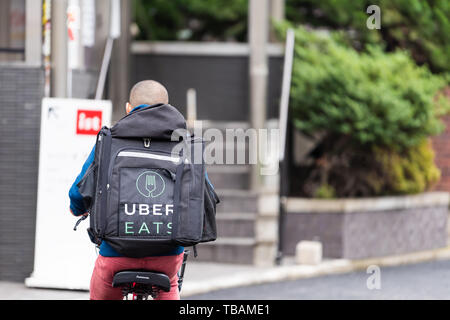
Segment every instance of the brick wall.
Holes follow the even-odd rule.
[[[437,185],[433,188],[438,191],[443,191],[450,192],[450,115],[447,115],[441,118],[445,126],[445,129],[439,136],[433,137],[432,142],[435,153],[435,162],[438,167],[441,171],[441,178]],[[450,87],[446,87],[443,91],[444,96],[446,96],[450,101]]]
[[[35,232],[36,198],[38,167],[40,112],[44,78],[42,68],[0,66],[0,280],[17,281],[22,281],[29,276],[33,268]]]
[[[437,185],[435,186],[435,190],[444,191],[450,192],[450,115],[446,115],[442,119],[446,127],[445,129],[439,136],[433,137],[432,141],[435,152],[435,162],[438,167],[441,171],[441,178]]]

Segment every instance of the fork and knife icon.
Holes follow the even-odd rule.
[[[154,175],[146,175],[145,182],[145,189],[149,192],[148,194],[153,196],[153,192],[155,191],[157,187],[156,186],[156,180]]]

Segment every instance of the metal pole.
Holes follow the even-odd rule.
[[[125,0],[120,2],[120,36],[115,41],[111,59],[108,88],[108,97],[113,103],[113,121],[116,121],[124,116],[124,106],[127,100],[130,87],[130,47],[131,37],[129,27],[131,23],[132,1]]]
[[[279,121],[280,137],[280,151],[279,160],[284,161],[286,137],[289,103],[292,72],[294,54],[295,36],[294,31],[288,28],[286,38],[285,53],[283,73],[281,98],[280,105],[280,117]]]
[[[38,1],[26,0],[26,29],[25,52],[25,60],[28,65],[41,66],[42,60],[42,2]]]
[[[280,21],[284,19],[285,17],[285,0],[271,0],[271,8],[270,13],[272,22],[273,21]],[[274,43],[277,39],[276,35],[273,29],[273,27],[270,33],[270,41]]]
[[[106,44],[100,72],[97,86],[95,99],[97,100],[101,100],[103,96],[104,88],[109,65],[110,63],[112,52],[114,42],[114,38],[108,37]]]
[[[66,15],[67,1],[65,0],[60,0],[58,1],[53,1],[51,11],[52,27],[51,40],[51,50],[52,54],[51,58],[53,67],[52,74],[52,95],[55,97],[63,98],[67,97],[67,84],[68,64],[67,60],[68,58],[67,54],[68,50],[67,45],[67,24]]]
[[[114,42],[114,40],[119,38],[121,35],[121,0],[112,0],[110,8],[110,18],[109,20],[110,24],[109,35],[106,44],[97,86],[95,100],[102,100],[107,75],[111,59]]]
[[[285,53],[283,74],[282,91],[280,106],[280,120],[279,124],[280,132],[280,153],[279,157],[280,177],[279,181],[280,189],[279,215],[278,228],[278,247],[276,259],[276,263],[277,265],[281,264],[283,253],[283,233],[285,213],[286,210],[285,205],[289,190],[289,177],[288,173],[289,163],[289,157],[285,157],[289,130],[290,126],[288,121],[290,89],[291,85],[292,71],[294,55],[295,41],[295,32],[290,28],[287,32],[286,39]]]
[[[250,56],[249,66],[250,88],[250,123],[252,128],[258,130],[265,127],[266,115],[266,98],[267,88],[268,66],[267,48],[269,25],[268,19],[269,13],[269,0],[249,0],[249,34]],[[258,190],[261,183],[259,171],[260,167],[258,160],[258,164],[251,167],[251,173],[250,182],[251,190]],[[256,147],[248,152],[257,152]]]
[[[283,20],[285,16],[285,0],[271,0],[271,17],[275,20]]]
[[[187,92],[187,125],[188,129],[192,129],[194,128],[194,124],[197,119],[197,98],[196,91],[194,88],[190,88]]]
[[[45,77],[44,92],[44,97],[50,97],[51,91],[51,45],[52,23],[51,14],[52,0],[44,0],[43,5],[43,21],[42,19],[43,27],[43,44],[42,48]]]

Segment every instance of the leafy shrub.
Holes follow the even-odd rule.
[[[325,199],[332,199],[336,197],[336,193],[334,188],[331,186],[327,184],[323,184],[318,188],[316,189],[314,198]]]
[[[450,2],[446,0],[379,0],[375,2],[367,0],[353,0],[349,1],[335,0],[287,0],[286,11],[287,19],[293,22],[328,28],[336,30],[344,30],[351,31],[357,47],[375,43],[381,44],[389,51],[399,48],[408,49],[416,61],[421,64],[426,63],[436,72],[450,72],[450,66],[448,59],[450,52]],[[374,3],[381,8],[381,30],[371,30],[366,27],[366,21],[369,16],[366,12],[366,8]]]
[[[375,3],[369,0],[286,0],[286,16],[289,21],[328,29],[349,31],[355,47],[362,50],[367,44],[381,44],[389,51],[401,48],[409,50],[416,61],[421,64],[426,63],[434,72],[450,72],[450,66],[448,59],[450,52],[450,2],[446,0],[379,0]],[[186,40],[190,41],[213,40],[225,41],[223,40],[246,41],[247,31],[248,0],[134,0],[133,18],[140,30],[137,40]],[[365,24],[369,16],[366,12],[367,6],[377,4],[381,9],[381,30],[369,30]]]
[[[345,45],[345,40],[341,33],[316,32],[300,27],[295,30],[296,39],[295,58],[292,77],[291,106],[295,127],[307,135],[321,137],[309,155],[309,161],[305,168],[300,194],[304,196],[315,196],[323,185],[331,186],[339,197],[352,197],[407,193],[423,191],[435,181],[437,175],[432,153],[422,145],[424,140],[442,130],[443,126],[438,118],[450,109],[446,99],[436,99],[437,92],[446,85],[441,77],[434,75],[425,67],[418,67],[406,52],[384,53],[380,48],[373,46],[366,52],[360,53]],[[282,34],[289,25],[282,24],[278,27]]]
[[[434,163],[434,152],[430,140],[424,140],[418,145],[410,148],[403,154],[379,149],[375,150],[375,156],[382,165],[387,176],[384,181],[386,185],[384,188],[391,191],[392,194],[404,194],[419,193],[431,188],[440,178],[440,172]]]
[[[333,134],[351,137],[353,141],[362,145],[373,145],[401,150],[416,145],[428,136],[439,133],[443,126],[438,117],[449,109],[443,98],[437,104],[433,101],[439,89],[445,87],[445,81],[440,77],[434,75],[425,67],[417,67],[406,52],[383,53],[378,47],[371,47],[367,53],[360,53],[342,44],[339,34],[320,33],[308,31],[300,26],[296,31],[296,39],[295,60],[292,78],[291,103],[296,127],[308,134],[323,130]]]
[[[134,0],[133,4],[134,8],[133,12],[134,20],[138,26],[140,32],[136,39],[141,40],[186,40],[190,41],[213,40],[219,40],[223,41],[230,40],[245,41],[246,37],[247,19],[247,0],[160,0]]]

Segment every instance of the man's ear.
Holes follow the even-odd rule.
[[[132,111],[132,107],[130,103],[128,101],[126,104],[126,113],[128,114]]]

